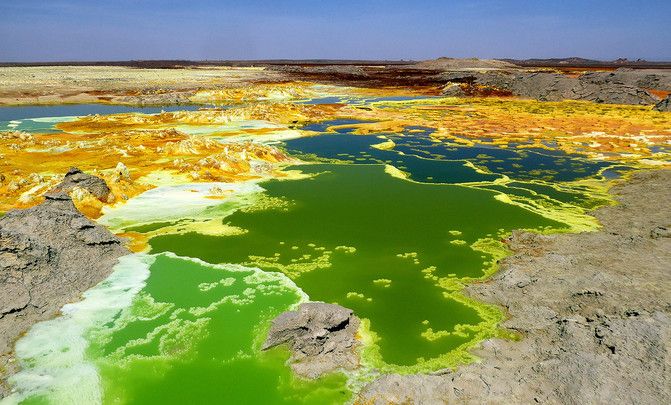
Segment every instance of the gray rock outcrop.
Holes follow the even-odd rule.
[[[467,95],[461,85],[457,83],[449,83],[443,87],[441,91],[442,95],[448,97],[462,97]]]
[[[52,191],[69,193],[76,187],[78,187],[86,190],[102,202],[107,202],[110,197],[111,191],[106,182],[102,178],[82,172],[81,170],[73,166],[66,174],[62,182],[55,186]]]
[[[301,376],[309,378],[315,378],[338,369],[353,369],[359,365],[359,358],[356,349],[358,343],[356,336],[360,323],[359,319],[353,315],[352,310],[337,305],[318,302],[302,303],[297,311],[289,311],[281,314],[274,320],[262,349],[266,350],[279,345],[287,344],[291,351],[291,366],[295,373]]]
[[[660,68],[619,68],[613,71],[590,71],[590,65],[585,65],[576,59],[577,65],[559,64],[556,68],[582,67],[583,73],[562,73],[530,67],[517,66],[510,61],[440,58],[435,60],[378,67],[345,64],[327,65],[271,65],[267,69],[300,80],[349,86],[373,87],[382,86],[432,87],[442,89],[445,96],[515,96],[545,101],[578,100],[610,104],[653,105],[659,101],[650,91],[671,91],[671,70]]]
[[[655,105],[654,109],[661,112],[671,112],[671,94],[664,99]]]
[[[594,82],[621,84],[637,87],[644,89],[661,90],[671,90],[671,72],[663,69],[642,69],[620,68],[612,72],[600,71],[588,73],[582,76]]]
[[[61,192],[46,195],[43,203],[27,209],[8,211],[0,220],[0,310],[0,379],[4,380],[15,368],[11,356],[14,341],[34,323],[54,317],[65,303],[76,301],[83,292],[105,279],[111,272],[119,257],[130,253],[122,244],[122,240],[112,234],[105,228],[91,221],[78,211],[67,194]],[[5,387],[0,382],[0,398]]]
[[[521,97],[536,99],[542,101],[581,100],[599,103],[618,104],[651,105],[657,100],[643,88],[637,86],[635,81],[622,81],[614,79],[610,76],[599,73],[590,73],[575,77],[549,72],[529,72],[519,71],[497,72],[490,71],[480,72],[444,72],[441,77],[449,83],[458,83],[480,86],[479,90],[490,88],[499,92]]]

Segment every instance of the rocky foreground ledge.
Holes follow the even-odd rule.
[[[81,294],[106,278],[111,272],[119,257],[130,253],[123,245],[121,239],[113,235],[105,228],[94,223],[77,210],[69,195],[64,192],[54,192],[46,195],[43,203],[28,209],[8,211],[0,220],[0,399],[6,391],[5,380],[16,368],[12,355],[13,342],[34,323],[54,317],[64,304],[78,300]],[[89,176],[84,179],[102,189],[101,180],[95,181]],[[66,175],[66,181],[75,175],[83,178],[82,172]]]
[[[355,402],[359,404],[439,404],[452,403],[531,404],[535,403],[566,404],[599,403],[656,404],[671,403],[671,198],[671,170],[636,173],[630,180],[611,189],[620,204],[596,210],[595,215],[603,225],[601,231],[577,234],[560,234],[545,236],[521,232],[514,233],[508,242],[514,254],[502,263],[500,271],[487,282],[468,287],[467,292],[477,299],[500,305],[509,312],[509,320],[502,325],[521,334],[520,341],[488,340],[477,353],[481,361],[458,369],[430,375],[385,375],[365,387]]]

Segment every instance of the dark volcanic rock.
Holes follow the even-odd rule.
[[[299,375],[310,378],[316,378],[324,374],[341,368],[346,369],[352,369],[358,366],[359,362],[358,356],[355,350],[357,345],[356,335],[360,322],[351,310],[337,305],[318,302],[302,303],[297,311],[291,311],[280,314],[273,322],[263,347],[263,351],[282,344],[287,344],[291,350],[292,369]]]
[[[104,202],[108,201],[111,191],[105,181],[97,176],[86,174],[76,167],[72,167],[66,174],[62,182],[57,185],[53,190],[55,193],[60,191],[68,193],[77,186],[88,191],[98,199]]]
[[[621,68],[611,72],[593,72],[583,75],[584,78],[588,78],[590,81],[600,83],[607,83],[624,84],[630,86],[638,87],[642,89],[665,90],[671,90],[671,71],[660,69],[639,69]]]
[[[499,61],[482,61],[470,59],[442,59],[400,66],[371,67],[350,65],[313,66],[289,65],[268,67],[270,69],[297,80],[301,80],[350,86],[374,87],[378,86],[437,87],[442,88],[445,96],[516,96],[546,101],[577,100],[614,104],[651,105],[658,101],[647,91],[652,90],[671,91],[671,69],[635,69],[621,68],[614,71],[596,71],[583,74],[577,77],[550,71],[533,71]],[[458,87],[452,84],[463,84]]]
[[[122,240],[112,234],[105,228],[92,222],[79,212],[67,194],[62,192],[45,195],[46,199],[42,204],[24,210],[10,210],[0,220],[0,308],[0,377],[4,380],[14,367],[10,360],[13,342],[34,323],[53,317],[64,304],[77,300],[81,293],[94,286],[109,275],[118,258],[130,252],[122,245]],[[0,398],[3,393],[3,387],[0,383]]]
[[[655,105],[654,109],[661,112],[671,112],[671,95],[665,98]]]
[[[441,76],[449,83],[464,83],[472,86],[476,84],[482,87],[495,89],[501,92],[542,101],[581,100],[600,103],[646,105],[653,104],[656,100],[645,90],[632,84],[615,80],[610,77],[599,74],[586,74],[579,77],[571,77],[566,75],[546,72],[528,72],[518,71],[496,72],[492,71],[480,72],[446,72]]]

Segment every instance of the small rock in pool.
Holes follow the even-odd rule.
[[[274,319],[266,340],[263,346],[263,351],[279,345],[287,344],[291,351],[292,368],[296,374],[309,378],[317,378],[322,375],[340,369],[355,369],[359,364],[359,358],[355,348],[359,345],[356,336],[361,321],[350,310],[338,305],[319,302],[302,303],[297,311],[284,312]]]

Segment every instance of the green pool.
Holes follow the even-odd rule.
[[[602,166],[576,157],[528,152],[484,151],[443,147],[427,139],[428,133],[382,134],[397,145],[389,151],[372,147],[382,141],[375,136],[354,136],[345,132],[289,141],[282,147],[307,162],[282,169],[295,174],[285,179],[266,179],[236,186],[235,197],[227,200],[203,199],[197,193],[217,184],[157,188],[135,198],[114,215],[110,213],[100,220],[117,230],[150,234],[151,252],[124,257],[111,277],[89,292],[82,302],[65,307],[63,316],[37,325],[16,346],[24,370],[11,379],[16,394],[5,400],[11,403],[180,403],[337,404],[349,402],[357,388],[377,374],[428,372],[473,361],[469,349],[488,337],[507,335],[497,326],[504,316],[498,308],[468,299],[460,292],[466,284],[489,276],[506,252],[502,241],[513,228],[550,232],[587,229],[596,223],[584,212],[605,200],[591,197],[590,189],[576,180],[598,177]],[[286,363],[289,356],[285,349],[259,350],[272,318],[306,300],[330,302],[351,308],[363,321],[360,371],[335,373],[310,382],[293,376]],[[205,219],[235,232],[215,235],[192,228],[187,232],[160,232]],[[545,181],[534,181],[524,170],[525,165],[552,173]]]

